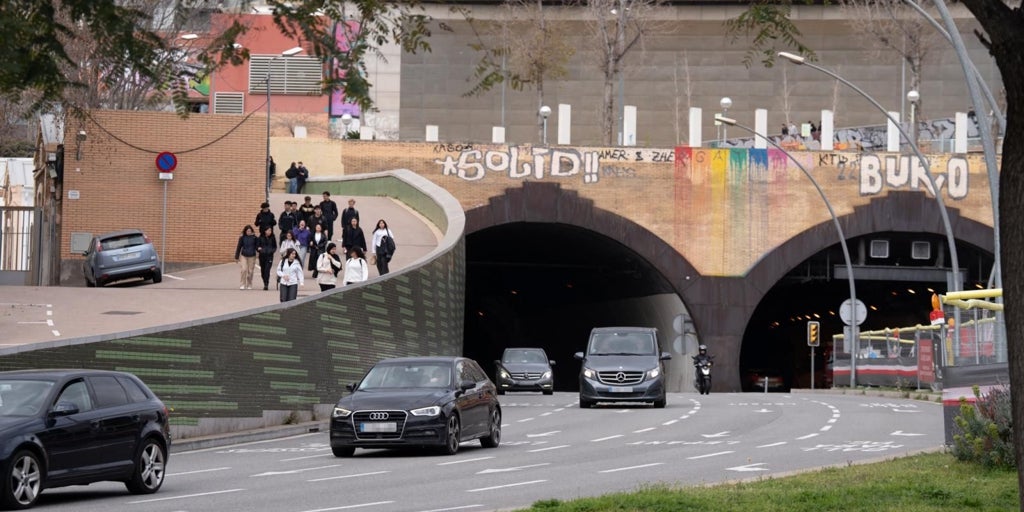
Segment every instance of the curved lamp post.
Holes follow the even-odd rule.
[[[737,127],[765,140],[768,144],[781,151],[798,167],[814,186],[829,212],[837,233],[844,257],[849,287],[851,308],[856,308],[856,289],[853,274],[853,268],[845,234],[832,206],[820,185],[809,171],[791,154],[773,140],[738,122],[734,119],[716,114],[715,119],[724,125]],[[856,387],[856,371],[855,367],[856,347],[851,350],[851,388]]]
[[[270,160],[271,156],[270,151],[271,125],[271,64],[276,58],[294,56],[303,51],[303,47],[295,47],[284,51],[281,54],[270,59],[267,64],[267,71],[265,79],[267,119],[266,120],[266,138],[265,173],[266,191],[265,201],[269,202],[269,196],[271,187],[270,176]]]
[[[953,280],[953,291],[960,291],[962,285],[955,239],[945,204],[930,168],[930,163],[922,154],[916,142],[912,140],[903,128],[880,103],[854,84],[830,70],[806,61],[804,57],[787,52],[779,52],[778,56],[795,64],[809,67],[825,74],[848,86],[872,104],[892,123],[905,139],[907,139],[912,150],[922,163],[925,174],[928,179],[936,200],[945,231],[951,259]],[[959,309],[955,309],[953,313],[958,326],[960,321],[960,314]],[[959,345],[959,329],[954,330],[955,343]]]
[[[916,122],[916,109],[917,105],[920,100],[920,93],[916,90],[907,91],[906,98],[911,104],[909,125],[910,127],[910,134],[915,144],[918,140],[917,136],[918,132]]]
[[[720,101],[720,106],[722,110],[721,116],[725,118],[729,109],[733,103],[730,97],[723,97]],[[719,145],[721,145],[727,137],[727,127],[723,124],[721,128],[722,132],[719,136]]]

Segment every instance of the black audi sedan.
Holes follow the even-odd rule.
[[[462,442],[479,439],[482,446],[491,448],[499,446],[501,435],[501,411],[495,386],[475,361],[460,357],[387,358],[373,366],[359,382],[347,386],[352,393],[340,399],[333,410],[330,431],[330,441],[333,453],[338,457],[352,457],[356,448],[432,448],[449,455],[457,453]]]
[[[34,505],[43,489],[105,481],[122,481],[133,494],[155,493],[163,483],[170,441],[167,408],[142,381],[129,373],[86,370],[34,370],[28,371],[0,372],[0,467],[4,481],[0,491],[0,506],[7,509],[24,509]]]

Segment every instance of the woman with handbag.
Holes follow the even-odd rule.
[[[318,257],[317,266],[317,276],[316,278],[322,292],[336,287],[337,279],[337,274],[343,267],[343,263],[340,256],[337,253],[337,246],[333,243],[328,243],[324,252]]]
[[[389,273],[389,263],[394,253],[395,249],[394,236],[384,219],[380,219],[377,224],[372,236],[372,242],[370,250],[370,262],[375,264],[379,275],[384,275]]]

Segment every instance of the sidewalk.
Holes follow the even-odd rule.
[[[0,333],[0,348],[129,331],[213,317],[278,303],[279,295],[274,285],[277,278],[272,277],[269,291],[263,291],[258,268],[252,290],[239,290],[240,267],[233,262],[214,266],[168,273],[160,284],[135,280],[116,283],[104,288],[86,288],[83,281],[77,286],[34,287],[0,286]],[[435,248],[441,236],[439,230],[405,205],[386,197],[355,197],[368,244],[372,233],[366,226],[374,226],[379,218],[385,218],[394,233],[398,249],[391,264],[392,272],[405,267]],[[286,198],[302,203],[304,195],[271,194],[271,210],[278,216]],[[305,285],[299,290],[299,298],[319,293],[319,288],[308,270]],[[348,197],[333,197],[341,208],[347,206]],[[370,264],[370,279],[377,277],[376,268]],[[81,268],[71,268],[71,273],[81,276]],[[335,238],[340,239],[340,230],[335,226]],[[237,237],[237,233],[227,233],[223,236]],[[254,205],[253,218],[258,210],[258,205]],[[316,196],[314,202],[318,203],[321,196]]]

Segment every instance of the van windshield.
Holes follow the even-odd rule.
[[[590,343],[589,355],[650,355],[656,353],[654,337],[648,333],[596,333]]]

